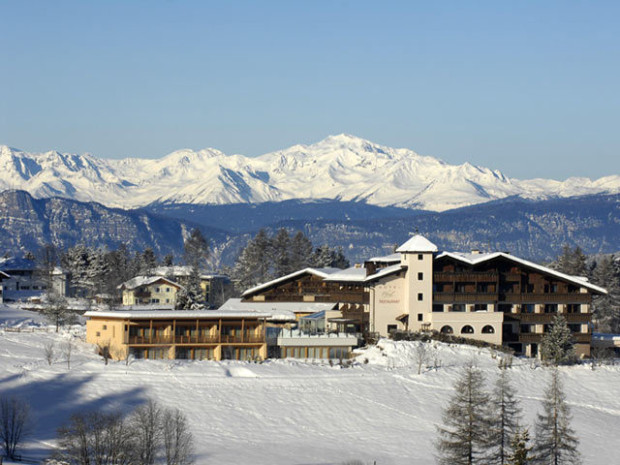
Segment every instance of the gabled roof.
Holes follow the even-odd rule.
[[[437,246],[431,242],[422,235],[416,234],[403,244],[395,250],[396,252],[401,253],[432,252],[437,252],[438,250]]]
[[[135,289],[139,287],[151,285],[161,281],[182,290],[183,287],[176,283],[164,277],[158,276],[137,276],[121,284],[116,288],[125,290],[123,289],[131,290]]]
[[[153,268],[150,272],[154,275],[161,276],[171,276],[175,278],[183,277],[185,278],[190,276],[192,270],[192,266],[180,265],[176,265],[172,266],[161,266]],[[226,275],[219,274],[211,271],[200,270],[200,275],[201,279],[228,279],[230,278]]]
[[[363,282],[366,277],[366,268],[354,266],[343,270],[338,270],[338,272],[332,274],[324,279],[324,281],[333,282]]]
[[[391,263],[400,262],[401,260],[401,254],[399,253],[389,254],[391,255],[373,257],[367,260],[368,262],[381,263]]]
[[[238,298],[230,298],[217,310],[226,311],[239,311],[267,313],[271,314],[270,320],[285,321],[296,321],[295,313],[316,313],[334,309],[338,303],[310,302],[267,302],[243,301]]]
[[[392,274],[394,274],[406,269],[408,268],[400,264],[390,266],[380,269],[375,273],[366,277],[363,282],[368,282],[376,280]]]
[[[297,277],[307,273],[323,278],[325,278],[331,274],[341,271],[339,268],[312,268],[308,267],[294,272],[248,289],[242,293],[242,296],[250,295],[279,283],[283,282],[289,279]]]
[[[436,260],[443,257],[450,257],[465,263],[472,265],[482,263],[500,257],[504,258],[527,267],[532,268],[572,283],[578,286],[581,286],[602,294],[607,294],[607,290],[601,287],[591,284],[584,278],[569,275],[535,263],[503,252],[485,253],[477,253],[477,254],[453,252],[443,252],[436,256]]]

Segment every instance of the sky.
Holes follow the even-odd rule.
[[[0,47],[0,143],[32,152],[55,150],[113,158],[135,157],[158,158],[179,148],[217,148],[226,153],[254,156],[295,145],[317,142],[331,134],[348,133],[391,147],[404,147],[455,164],[470,163],[500,170],[509,177],[565,179],[572,176],[600,177],[620,173],[620,35],[619,31],[620,1],[534,1],[305,1],[42,1],[0,0],[1,36]]]

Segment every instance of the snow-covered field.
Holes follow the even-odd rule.
[[[166,406],[181,408],[190,420],[195,437],[198,464],[336,464],[353,459],[380,464],[434,464],[435,425],[440,422],[441,410],[451,395],[453,383],[463,366],[473,361],[486,373],[490,384],[497,374],[497,361],[488,350],[437,344],[434,357],[442,365],[436,370],[427,368],[418,376],[414,358],[415,343],[383,341],[378,346],[363,353],[351,368],[343,368],[322,362],[270,361],[261,364],[237,362],[133,361],[127,366],[122,362],[112,362],[107,367],[88,344],[81,342],[81,327],[58,334],[38,330],[31,332],[12,332],[0,328],[0,395],[20,395],[31,404],[36,420],[34,434],[23,450],[23,456],[44,457],[53,450],[56,429],[74,412],[101,408],[128,411],[150,397]],[[588,365],[562,368],[562,376],[574,417],[573,425],[581,439],[581,449],[586,464],[618,464],[617,451],[620,445],[620,367],[602,367],[592,372]],[[524,421],[532,424],[549,374],[530,360],[516,359],[510,372],[524,409]],[[61,356],[51,367],[44,359],[42,346],[51,340],[60,344],[70,338],[76,343],[70,371]],[[0,324],[30,326],[29,319],[40,322],[38,315],[0,306]]]

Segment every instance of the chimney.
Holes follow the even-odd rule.
[[[472,249],[471,252],[472,255],[476,255],[480,254],[480,250],[478,249]]]

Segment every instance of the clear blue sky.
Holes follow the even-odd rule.
[[[332,134],[346,132],[393,147],[404,147],[454,163],[468,162],[502,170],[508,176],[521,178],[585,176],[594,177],[620,173],[620,1],[429,1],[423,2],[303,1],[131,1],[0,1],[0,143],[30,151],[55,150],[92,153],[100,157],[160,157],[176,149],[211,147],[252,156],[300,143],[312,143]]]

